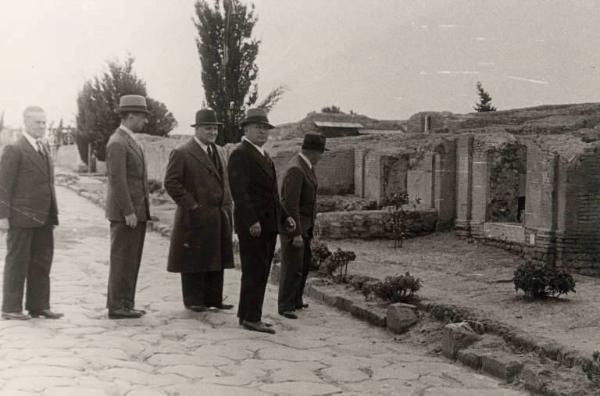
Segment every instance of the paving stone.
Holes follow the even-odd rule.
[[[364,371],[356,369],[350,369],[343,367],[332,367],[321,371],[321,374],[327,377],[332,379],[333,383],[337,383],[358,382],[363,381],[369,378],[369,375]]]
[[[202,378],[215,377],[220,375],[220,371],[212,367],[201,366],[185,365],[174,365],[160,368],[157,372],[163,374],[175,374],[196,380]]]
[[[375,380],[393,379],[409,381],[418,379],[420,375],[417,371],[411,370],[412,364],[410,363],[404,363],[400,364],[396,364],[390,365],[386,367],[378,369],[374,369],[372,378]]]
[[[174,387],[166,387],[165,390],[171,394],[176,394],[179,396],[216,395],[221,396],[237,396],[241,395],[246,396],[266,396],[271,394],[263,392],[259,390],[246,387],[227,386],[202,382],[198,382],[192,385],[186,385]]]
[[[386,327],[386,313],[382,311],[363,303],[358,303],[354,302],[351,307],[350,312],[353,316],[377,326]]]
[[[231,360],[225,358],[213,356],[178,354],[172,354],[158,353],[146,360],[150,364],[158,366],[184,365],[207,366],[214,366],[225,365],[231,362]]]
[[[69,368],[39,365],[23,365],[7,369],[0,371],[0,377],[5,379],[10,378],[37,376],[44,377],[75,377],[82,373],[80,370],[76,370]]]
[[[43,392],[43,396],[110,396],[106,391],[100,389],[81,387],[52,387],[47,389]]]
[[[268,392],[279,394],[311,395],[322,395],[340,392],[342,390],[335,386],[329,384],[297,381],[288,381],[279,383],[264,385],[260,387],[260,389]]]
[[[72,379],[65,377],[46,377],[34,374],[30,376],[24,376],[12,379],[6,381],[4,388],[8,390],[14,390],[30,392],[40,392],[48,388],[56,386],[68,386],[72,385]]]

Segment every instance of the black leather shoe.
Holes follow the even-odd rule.
[[[109,311],[108,315],[109,319],[132,319],[139,318],[143,315],[140,312],[129,309],[128,309],[122,308],[124,309],[110,310]]]
[[[260,321],[261,324],[267,327],[272,327],[273,325],[272,323],[268,322]]]
[[[204,312],[208,310],[208,307],[204,305],[192,305],[188,308],[191,310],[195,312]]]
[[[302,304],[301,304],[297,306],[296,305],[296,309],[305,309],[309,307],[309,304],[305,303],[304,303]]]
[[[130,309],[135,312],[137,312],[141,314],[142,316],[146,314],[147,312],[145,310],[141,309],[132,309],[134,308]]]
[[[211,306],[217,309],[224,310],[228,310],[234,308],[234,305],[221,303],[222,304],[213,305]]]
[[[21,312],[2,312],[1,317],[5,320],[28,320],[32,318],[28,315]]]
[[[265,325],[259,321],[260,322],[251,322],[244,320],[243,322],[242,320],[242,325],[245,329],[253,331],[261,332],[269,334],[275,334],[275,330]]]
[[[61,313],[55,313],[48,309],[44,310],[38,311],[29,311],[30,316],[33,318],[43,317],[47,319],[59,319],[61,318],[65,315]]]
[[[279,313],[280,315],[285,317],[289,319],[298,319],[298,316],[292,312],[290,311],[279,311]]]

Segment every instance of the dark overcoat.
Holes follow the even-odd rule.
[[[193,138],[187,143],[175,149],[171,153],[165,176],[164,185],[167,192],[177,204],[171,239],[167,268],[169,272],[189,273],[215,271],[233,267],[232,232],[232,199],[226,171],[227,161],[224,150],[216,145],[218,156],[218,167],[215,166],[207,154]]]
[[[312,237],[312,230],[315,224],[318,181],[313,168],[309,167],[305,160],[297,153],[289,162],[282,177],[281,190],[281,199],[282,205],[290,216],[296,221],[296,229],[291,233],[287,233],[288,236],[294,236],[301,235],[305,237]]]

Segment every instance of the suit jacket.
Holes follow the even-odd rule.
[[[54,183],[54,168],[49,152],[49,148],[45,146],[45,157],[41,156],[31,145],[23,135],[13,144],[5,146],[0,161],[0,218],[8,218],[10,227],[31,228],[58,224],[58,213]]]
[[[302,235],[306,237],[312,236],[312,229],[315,223],[317,190],[318,185],[317,178],[314,172],[314,168],[311,169],[303,158],[297,153],[290,160],[282,178],[281,187],[281,199],[282,205],[290,216],[294,219],[297,225],[295,230],[289,235],[292,236]]]
[[[288,215],[281,205],[278,192],[276,172],[273,162],[268,156],[263,156],[255,147],[243,140],[232,152],[229,159],[228,169],[229,179],[234,205],[234,224],[236,234],[249,234],[249,229],[252,224],[260,221],[262,234],[276,234],[281,230]]]
[[[146,166],[144,154],[140,146],[122,129],[118,128],[111,136],[108,142],[106,150],[106,161],[108,180],[106,206],[106,218],[111,221],[125,221],[125,216],[135,213],[138,220],[144,222],[150,220],[149,203],[149,195]]]
[[[193,139],[171,152],[164,181],[165,189],[177,204],[167,267],[169,272],[195,272],[214,271],[233,267],[232,232],[232,200],[226,171],[227,163],[224,151],[221,147],[215,146],[218,154],[218,168],[214,165],[208,154]],[[197,209],[191,209],[197,205]]]

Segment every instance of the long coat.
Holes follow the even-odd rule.
[[[106,208],[106,218],[111,221],[124,222],[126,216],[135,213],[138,221],[145,222],[150,220],[149,201],[149,194],[146,165],[143,150],[126,131],[118,128],[111,136],[107,145],[107,156],[106,161],[108,178]]]
[[[233,267],[232,234],[232,218],[231,214],[232,200],[227,174],[227,160],[223,149],[216,146],[218,155],[219,165],[217,169],[207,154],[193,138],[189,142],[171,151],[164,182],[165,189],[177,204],[172,234],[167,268],[169,272],[189,273],[215,271]],[[196,209],[192,210],[197,205]]]
[[[8,218],[10,227],[23,228],[32,228],[41,227],[47,224],[58,225],[58,214],[54,184],[54,168],[49,155],[49,150],[45,146],[46,158],[42,157],[30,144],[25,137],[21,137],[18,141],[13,144],[5,146],[0,161],[0,219]]]

